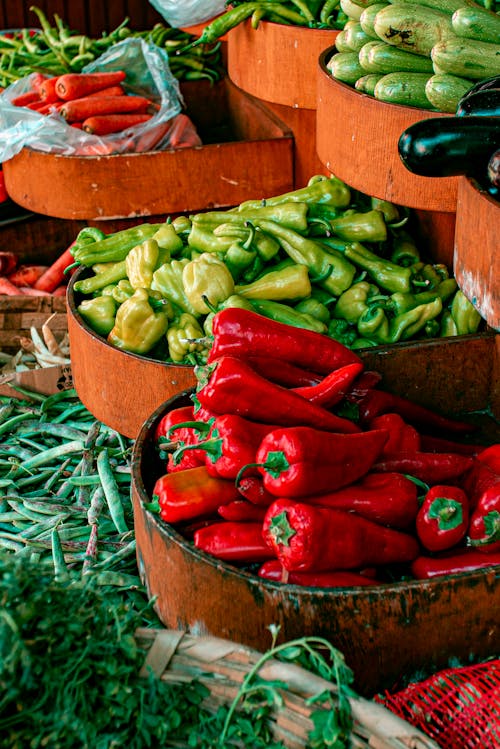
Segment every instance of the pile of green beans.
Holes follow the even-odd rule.
[[[25,28],[12,35],[0,35],[0,86],[4,88],[34,72],[38,72],[51,76],[72,72],[79,73],[88,64],[97,58],[114,45],[127,38],[141,37],[168,52],[173,75],[179,80],[206,78],[212,81],[220,80],[224,73],[220,44],[204,45],[185,54],[177,54],[177,50],[185,46],[196,37],[161,23],[156,24],[152,29],[141,31],[131,30],[128,26],[129,19],[125,18],[122,23],[109,33],[105,32],[98,38],[93,38],[70,29],[58,14],[54,14],[53,26],[42,10],[33,5],[32,10],[38,18],[39,29],[35,31]]]
[[[136,564],[132,506],[130,492],[132,442],[94,418],[79,400],[75,391],[71,389],[47,396],[29,392],[29,399],[0,396],[0,548],[53,567],[56,577],[64,577],[71,573],[96,575],[99,583],[135,590],[141,587]]]

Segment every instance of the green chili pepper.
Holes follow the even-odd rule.
[[[355,241],[381,242],[387,240],[387,227],[382,213],[376,210],[365,212],[357,212],[347,213],[343,216],[331,219],[329,223],[334,234],[345,240]]]
[[[422,330],[428,321],[437,317],[442,311],[442,300],[438,297],[432,301],[409,310],[390,320],[383,309],[379,307],[369,307],[358,320],[357,327],[359,335],[383,344],[390,344],[402,340],[407,340]]]
[[[399,291],[406,292],[410,292],[410,283],[412,276],[412,272],[410,268],[403,268],[377,255],[358,242],[343,243],[327,238],[322,242],[339,250],[347,259],[367,272],[375,284],[389,291],[394,292]]]
[[[278,204],[262,205],[246,209],[241,209],[237,212],[209,212],[192,216],[193,224],[214,226],[223,223],[232,223],[241,224],[247,221],[257,224],[261,220],[273,221],[298,232],[306,233],[308,228],[307,219],[308,206],[306,202],[291,201]]]
[[[444,310],[441,316],[440,320],[440,324],[439,337],[449,337],[458,335],[457,327],[453,318],[449,310]]]
[[[386,308],[393,312],[394,315],[399,315],[422,304],[432,301],[438,296],[444,304],[457,290],[457,281],[453,278],[448,278],[432,289],[422,292],[416,294],[397,292],[391,295],[387,301]]]
[[[115,262],[107,269],[89,278],[78,280],[74,283],[74,290],[79,293],[90,294],[100,290],[111,283],[115,283],[127,277],[126,260],[119,262]]]
[[[238,280],[245,269],[246,269],[252,264],[256,257],[256,252],[245,248],[242,243],[237,241],[231,245],[223,256],[224,262],[228,268],[234,280]]]
[[[464,335],[477,332],[482,319],[479,313],[463,292],[459,288],[453,298],[450,309],[451,315],[456,327],[457,335]]]
[[[420,262],[420,253],[414,240],[408,232],[401,231],[398,235],[393,238],[392,249],[390,260],[394,263],[403,267],[408,267]]]
[[[117,306],[112,296],[100,296],[84,300],[78,305],[77,309],[79,313],[95,332],[106,337],[114,326]]]
[[[331,319],[328,325],[328,335],[346,346],[350,348],[358,337],[358,334],[356,328],[343,319]]]
[[[258,221],[258,225],[280,243],[286,254],[298,264],[305,265],[308,269],[313,281],[337,296],[347,289],[351,284],[356,272],[355,267],[341,255],[335,252],[326,251],[320,243],[310,238],[305,237],[292,230],[270,221]],[[319,277],[322,281],[318,281],[315,277]]]
[[[199,252],[218,252],[222,253],[228,250],[234,241],[234,237],[230,236],[218,236],[213,232],[213,227],[194,221],[193,221],[187,240],[189,248],[194,249]]]
[[[291,301],[309,296],[311,292],[311,286],[307,266],[298,264],[291,264],[279,270],[272,270],[266,273],[252,283],[235,287],[235,293],[247,299],[282,300],[287,300]]]
[[[335,208],[346,208],[350,205],[351,199],[351,190],[347,185],[335,176],[327,177],[323,175],[315,175],[309,181],[307,186],[294,191],[271,197],[261,201],[251,200],[242,202],[239,207],[240,213],[249,209],[254,209],[263,206],[276,206],[284,203],[295,202],[306,203],[310,208],[318,205],[329,206]]]
[[[116,284],[112,287],[111,294],[113,298],[118,304],[122,303],[132,296],[134,292],[134,288],[128,279],[122,279]]]
[[[312,296],[302,300],[294,306],[296,310],[302,313],[308,314],[326,324],[328,324],[330,320],[330,313],[327,306]]]
[[[152,236],[161,228],[162,224],[149,224],[145,223],[115,233],[98,240],[82,244],[80,240],[82,236],[85,241],[89,233],[82,234],[87,230],[82,228],[76,239],[72,252],[75,261],[83,265],[88,266],[103,262],[118,262],[124,260],[129,250]]]
[[[260,314],[271,319],[296,327],[312,330],[321,333],[326,333],[327,327],[324,323],[308,314],[302,313],[296,310],[289,305],[274,301],[266,300],[252,300],[253,309]]]
[[[165,263],[154,272],[151,287],[152,291],[158,291],[164,298],[169,300],[171,304],[183,311],[196,315],[196,312],[188,300],[184,287],[182,278],[184,268],[191,261],[186,258],[181,259],[173,259],[169,263]]]
[[[445,264],[433,264],[420,262],[411,266],[413,276],[412,283],[415,286],[425,287],[427,289],[433,289],[438,286],[441,282],[449,277],[449,273]]]
[[[401,219],[399,207],[391,202],[383,199],[379,199],[374,197],[370,197],[370,202],[372,209],[380,211],[383,213],[386,224],[393,224],[397,222]]]

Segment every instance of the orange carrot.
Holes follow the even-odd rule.
[[[159,123],[151,127],[146,131],[137,136],[135,140],[134,149],[135,153],[143,153],[154,149],[162,140],[167,134],[172,125],[172,120],[167,120],[169,121]]]
[[[111,97],[85,97],[69,101],[64,104],[59,111],[66,121],[70,122],[77,121],[82,121],[90,117],[98,115],[130,113],[129,112],[143,113],[147,111],[151,104],[150,100],[144,97],[138,96],[113,96]]]
[[[22,264],[17,267],[17,269],[7,275],[9,281],[19,287],[26,286],[33,286],[40,277],[47,269],[47,265],[36,265]]]
[[[39,111],[47,106],[47,102],[43,101],[45,100],[40,99],[40,100],[29,103],[25,105],[27,109],[28,108],[34,111]]]
[[[39,94],[35,91],[29,91],[19,95],[11,100],[11,104],[15,106],[25,106],[28,104],[41,100]]]
[[[66,296],[67,290],[67,284],[62,284],[58,286],[57,286],[52,293],[53,296],[62,296],[62,297]]]
[[[0,276],[0,295],[8,295],[10,296],[23,295],[23,292],[5,276]]]
[[[56,92],[56,85],[58,80],[58,76],[54,76],[56,77],[48,78],[41,83],[40,90],[40,96],[46,104],[52,102],[58,101],[61,99]]]
[[[83,129],[83,122],[79,121],[77,122],[72,122],[70,126],[80,130]]]
[[[96,135],[101,136],[121,131],[146,121],[150,119],[153,115],[147,114],[125,113],[127,114],[112,114],[90,117],[84,120],[83,125],[83,129],[87,132]]]
[[[64,272],[68,267],[74,263],[74,259],[71,251],[71,247],[69,247],[53,262],[34,284],[34,288],[40,291],[45,291],[50,293],[64,281],[65,277]]]
[[[50,292],[42,291],[38,290],[30,286],[24,287],[19,287],[19,293],[23,295],[32,296],[51,296]]]
[[[125,92],[121,85],[117,85],[108,87],[104,89],[99,90],[89,94],[87,96],[91,97],[114,96],[120,96],[125,95]]]
[[[175,117],[169,142],[169,147],[173,148],[177,148],[198,146],[202,144],[201,140],[198,135],[194,125],[188,116],[182,113]]]
[[[127,74],[123,71],[111,71],[113,72],[77,73],[70,73],[59,76],[57,84],[57,95],[66,101],[81,98],[99,90],[118,84],[125,80]]]
[[[33,90],[40,94],[40,88],[44,81],[48,79],[47,75],[40,73],[33,73],[30,79],[31,86]]]

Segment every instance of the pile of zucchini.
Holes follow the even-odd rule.
[[[500,73],[500,7],[492,0],[489,7],[461,0],[340,0],[341,6],[349,19],[336,38],[336,52],[326,65],[334,78],[382,101],[436,111],[454,113],[462,97],[478,82]]]

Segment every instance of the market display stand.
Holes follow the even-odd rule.
[[[324,167],[318,156],[316,146],[316,71],[318,57],[322,50],[334,43],[338,31],[327,29],[312,29],[261,21],[257,29],[252,28],[249,20],[237,26],[228,34],[227,49],[228,60],[227,65],[229,77],[241,89],[265,102],[292,130],[295,142],[294,157],[294,187],[303,187],[313,175],[324,172]]]

